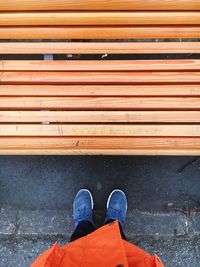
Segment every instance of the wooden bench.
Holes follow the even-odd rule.
[[[45,154],[134,155],[200,155],[200,62],[198,58],[200,53],[200,43],[197,39],[178,41],[171,38],[200,38],[200,0],[194,0],[105,0],[7,0],[0,2],[0,69],[0,154]],[[81,54],[89,55],[104,54],[118,55],[118,59],[103,60],[99,55],[97,60],[83,59],[69,60],[43,60],[43,53],[47,59],[52,55]],[[181,57],[184,59],[163,59],[163,54],[189,54],[193,54],[193,58]],[[37,55],[37,60],[26,60],[24,54]],[[157,59],[148,59],[151,54],[157,54]],[[139,43],[129,39],[140,39]],[[110,39],[120,40],[114,42]]]

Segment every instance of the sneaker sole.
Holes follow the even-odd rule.
[[[107,202],[107,208],[108,210],[109,203],[112,196],[115,192],[121,192],[125,197],[127,201],[127,198],[125,194],[122,190],[118,189],[116,189],[112,191],[109,196]],[[128,208],[126,203],[126,211],[127,213],[127,208]]]

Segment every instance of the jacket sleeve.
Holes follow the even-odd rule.
[[[59,266],[63,256],[63,252],[61,248],[59,247],[57,243],[56,242],[53,246],[44,252],[39,256],[38,257],[30,266],[31,267],[55,267]]]

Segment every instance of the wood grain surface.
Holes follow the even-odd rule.
[[[115,97],[120,96],[141,96],[145,97],[150,96],[175,96],[182,96],[193,97],[195,96],[200,97],[200,84],[176,84],[168,85],[164,84],[158,85],[155,84],[151,85],[16,85],[4,85],[0,85],[0,96],[13,96],[11,97],[20,96],[38,96],[36,97],[49,96],[60,97],[73,96],[77,97],[78,96],[82,97],[83,96],[93,97],[102,96],[100,97],[109,96]]]
[[[57,12],[52,12],[15,12],[10,12],[0,13],[0,26],[38,26],[45,25],[43,26],[55,25],[59,26],[64,25],[125,25],[191,25],[200,25],[200,12],[195,11],[191,12],[129,12],[91,12],[86,11],[84,12]]]
[[[18,124],[16,125],[0,124],[0,136],[62,136],[100,136],[98,137],[107,136],[138,136],[153,136],[158,137],[163,136],[170,137],[200,137],[200,125],[189,125],[185,124],[179,125],[163,125],[156,124],[146,125],[126,125],[122,124],[120,125],[86,124],[82,125],[74,124],[62,125],[64,124],[50,125],[43,124],[38,125],[28,124]]]
[[[54,123],[83,123],[87,122],[94,123],[100,122],[101,123],[139,123],[195,123],[200,123],[200,111],[137,111],[52,111],[48,110],[44,111],[12,111],[0,111],[0,123],[47,123],[45,122]]]
[[[44,1],[38,0],[28,0],[30,1],[24,0],[0,0],[0,10],[4,11],[37,10],[87,10],[145,10],[200,10],[200,4],[199,0],[150,0],[146,1],[136,0],[108,0],[110,1],[102,0],[75,0],[77,1],[71,0],[42,0]]]
[[[200,42],[87,42],[41,42],[27,42],[2,42],[0,45],[0,54],[63,54],[70,54],[68,53],[77,54],[100,54],[104,53],[113,54],[155,54],[170,53],[175,54],[188,53],[200,53]]]
[[[187,71],[189,70],[200,71],[200,60],[190,59],[179,59],[177,60],[106,60],[75,60],[71,61],[57,60],[50,61],[42,60],[31,60],[33,61],[25,60],[0,60],[0,71],[47,71],[52,71],[56,72],[61,71],[119,71],[160,71],[164,70],[173,71],[180,71],[182,70]]]
[[[200,26],[149,26],[58,26],[40,26],[36,27],[32,26],[9,26],[11,27],[2,26],[0,29],[0,39],[103,39],[126,39],[143,38],[147,39],[156,38],[200,38]]]

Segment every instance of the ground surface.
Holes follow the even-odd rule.
[[[97,212],[95,213],[96,221],[100,223],[103,219],[104,209],[108,194],[115,188],[119,188],[125,191],[128,197],[129,211],[125,229],[128,236],[131,241],[153,254],[158,253],[168,267],[200,267],[200,217],[198,212],[200,199],[200,159],[192,157],[98,157],[48,156],[44,157],[30,156],[0,156],[0,201],[1,205],[0,218],[0,267],[27,267],[36,256],[57,240],[62,244],[68,241],[73,228],[73,223],[71,219],[71,208],[74,196],[79,188],[88,187],[94,195]]]

